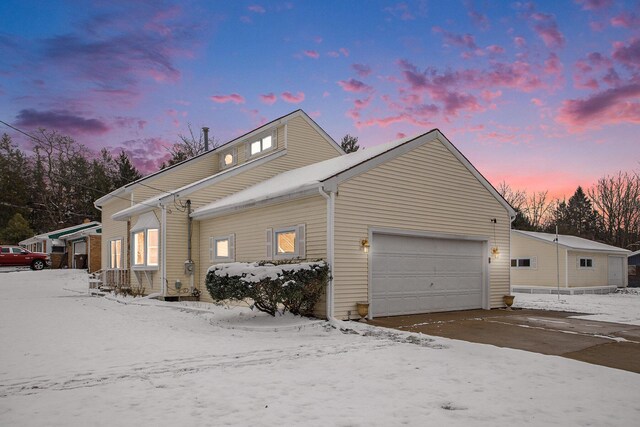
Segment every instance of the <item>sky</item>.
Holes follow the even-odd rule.
[[[548,190],[552,197],[569,197],[579,184],[588,188],[604,175],[640,169],[640,1],[582,0],[524,2],[496,1],[198,1],[62,1],[4,0],[0,4],[0,119],[27,132],[42,128],[67,134],[97,153],[103,146],[116,153],[124,149],[143,173],[153,172],[169,155],[169,147],[192,129],[208,126],[221,144],[296,109],[303,109],[338,142],[347,133],[358,137],[363,148],[439,128],[490,182],[532,192]],[[0,125],[26,151],[32,142],[10,128]]]

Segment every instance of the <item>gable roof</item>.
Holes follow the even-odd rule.
[[[576,250],[602,252],[631,253],[628,250],[590,240],[574,236],[566,235],[558,235],[558,244],[568,249]],[[548,243],[555,244],[556,234],[516,230],[512,230],[512,232],[526,237],[543,241]]]
[[[89,235],[94,235],[101,234],[101,225],[102,224],[98,223],[90,227],[83,228],[78,230],[71,231],[64,234],[59,235],[58,238],[62,240],[71,240],[80,238],[85,237]]]
[[[213,202],[194,211],[191,217],[200,219],[223,214],[230,211],[273,201],[283,197],[289,198],[318,191],[319,188],[334,188],[337,184],[378,165],[410,151],[419,146],[438,139],[456,157],[505,208],[511,216],[515,216],[515,211],[495,189],[447,139],[437,128],[421,135],[409,137],[367,148],[341,156],[282,173],[246,189]]]
[[[90,222],[84,223],[77,225],[68,227],[61,229],[51,231],[34,236],[19,242],[20,245],[25,244],[33,243],[39,240],[52,239],[57,239],[61,236],[90,228],[101,225],[101,223],[97,221],[92,221]]]
[[[255,129],[235,138],[208,151],[178,163],[152,173],[119,188],[96,200],[93,205],[101,206],[109,200],[129,191],[142,182],[172,170],[181,168],[195,160],[207,156],[211,156],[215,153],[225,150],[234,145],[243,142],[248,138],[260,133],[267,131],[272,128],[276,128],[281,125],[294,118],[300,117],[306,121],[310,125],[331,145],[341,154],[346,154],[341,146],[330,136],[308,115],[301,109],[299,109],[271,121]]]

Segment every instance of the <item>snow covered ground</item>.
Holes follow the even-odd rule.
[[[496,347],[373,328],[359,323],[342,323],[337,330],[324,322],[291,317],[272,318],[241,308],[232,309],[204,304],[170,304],[144,299],[118,301],[85,295],[86,275],[74,271],[0,272],[0,426],[152,425],[381,425],[590,425],[607,426],[636,425],[640,412],[640,375],[562,358]]]
[[[535,294],[515,293],[514,307],[582,313],[589,314],[585,316],[571,316],[573,317],[601,321],[640,325],[640,288],[627,288],[615,293],[600,295],[587,294],[583,295],[563,295]]]

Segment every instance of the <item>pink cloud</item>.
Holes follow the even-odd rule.
[[[545,105],[544,101],[540,99],[536,98],[532,98],[531,101],[533,104],[539,107],[541,107]]]
[[[495,54],[501,54],[505,52],[505,50],[503,47],[496,45],[491,45],[484,48],[489,52]]]
[[[352,67],[360,77],[366,77],[371,74],[372,70],[370,66],[363,64],[352,64],[351,68]]]
[[[269,94],[264,94],[260,95],[261,102],[263,102],[265,104],[271,105],[275,103],[277,100],[277,96],[273,93],[267,93]]]
[[[407,135],[405,133],[401,132],[397,132],[396,135],[396,139],[401,139],[406,138]]]
[[[514,38],[514,42],[517,47],[522,48],[526,47],[526,41],[523,37],[519,37],[519,36]]]
[[[469,9],[467,13],[471,19],[473,23],[477,25],[482,29],[488,29],[490,26],[488,16],[473,9],[470,4],[466,5]]]
[[[550,14],[536,12],[530,15],[533,22],[533,29],[543,41],[546,46],[551,48],[563,46],[565,41],[563,34],[559,31],[555,17]]]
[[[548,58],[544,63],[544,69],[545,73],[550,74],[559,74],[563,71],[563,66],[559,58],[555,53],[551,53]]]
[[[349,92],[362,93],[370,92],[374,89],[372,87],[358,80],[352,78],[346,81],[344,80],[339,81],[338,83],[345,91]]]
[[[141,173],[146,174],[157,171],[162,163],[167,161],[171,156],[169,149],[173,144],[160,138],[151,138],[135,139],[122,142],[123,150],[131,159],[133,164]]]
[[[217,103],[223,103],[232,102],[236,104],[244,104],[246,99],[242,96],[236,93],[231,93],[233,94],[225,95],[215,95],[210,97],[211,100]]]
[[[640,38],[636,38],[631,40],[628,44],[622,42],[618,42],[614,43],[614,50],[612,56],[615,60],[628,67],[634,69],[640,69]]]
[[[350,51],[346,48],[342,47],[344,48],[340,48],[339,51],[343,56],[348,57],[349,57],[350,53]]]
[[[306,50],[302,53],[306,56],[314,59],[318,59],[320,55],[317,51],[313,50]]]
[[[581,4],[583,10],[599,10],[603,9],[608,8],[613,4],[613,0],[575,0],[576,4]]]
[[[610,124],[625,123],[640,124],[640,104],[638,100],[640,96],[640,84],[634,83],[602,91],[584,99],[577,99],[564,101],[558,115],[558,121],[566,125],[573,130],[580,130],[586,127],[596,127]]]
[[[285,102],[297,104],[305,100],[305,95],[303,92],[299,92],[295,95],[289,92],[285,92],[281,94],[281,97]]]
[[[634,13],[625,11],[614,17],[610,19],[610,23],[614,26],[618,27],[631,28],[636,28],[640,27],[640,18]]]
[[[499,91],[492,92],[488,90],[484,90],[481,94],[481,98],[486,101],[490,102],[502,96],[502,91],[498,90]]]
[[[605,26],[606,25],[602,22],[593,21],[589,23],[589,27],[590,27],[592,31],[596,32],[600,32],[604,30]]]
[[[262,14],[266,13],[266,11],[264,7],[260,5],[251,5],[247,7],[248,10],[254,13]]]
[[[442,34],[445,42],[447,44],[455,46],[462,47],[474,50],[478,49],[473,36],[469,34],[455,34],[447,31],[440,27],[436,26],[432,28],[432,32]]]

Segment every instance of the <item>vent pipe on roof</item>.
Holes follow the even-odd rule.
[[[205,152],[209,151],[209,143],[208,145],[209,140],[208,136],[209,132],[209,128],[207,127],[203,127],[202,129],[204,138],[204,142]]]

